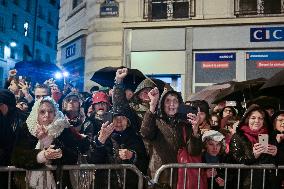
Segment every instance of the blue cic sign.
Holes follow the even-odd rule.
[[[75,55],[76,53],[76,44],[75,43],[71,45],[66,48],[66,58],[65,56],[66,59]]]
[[[261,28],[250,28],[250,42],[267,42],[280,41],[284,41],[284,27],[263,27]]]
[[[114,0],[106,0],[105,2],[101,4],[100,9],[100,17],[115,17],[119,16],[119,3]]]

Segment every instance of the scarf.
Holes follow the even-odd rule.
[[[62,133],[64,129],[70,127],[69,123],[68,122],[61,111],[59,111],[54,100],[47,96],[44,100],[54,104],[54,107],[56,107],[55,114],[56,114],[54,119],[52,123],[47,126],[46,127],[46,128],[48,132],[48,136],[38,141],[37,145],[36,145],[35,149],[39,149],[48,148],[54,139],[58,137]],[[55,180],[51,171],[29,171],[27,175],[27,179],[30,187],[32,188],[41,189],[51,189],[56,188]],[[38,120],[37,122],[38,114],[38,110],[41,104],[41,100],[37,100],[39,101],[36,101],[28,118],[27,119],[26,123],[27,123],[30,134],[36,137],[36,132],[38,125]]]
[[[205,163],[219,163],[219,156],[213,156],[206,152],[205,153],[205,157],[204,155],[205,161]]]
[[[245,125],[241,127],[240,130],[244,132],[244,134],[249,141],[253,144],[258,143],[258,135],[261,134],[268,134],[268,131],[266,127],[263,127],[258,130],[255,131],[250,129],[249,126]]]

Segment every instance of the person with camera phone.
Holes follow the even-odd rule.
[[[271,136],[272,131],[268,114],[262,109],[256,105],[251,105],[247,110],[240,122],[235,134],[232,136],[230,144],[230,154],[232,158],[235,163],[244,164],[275,164],[278,158],[276,158],[278,150],[276,145],[277,143],[275,138]],[[263,178],[262,171],[258,170],[254,170],[251,184],[250,179],[250,170],[241,170],[241,179],[240,183],[242,188],[247,188],[252,184],[253,188],[262,188]],[[275,170],[270,170],[266,172],[265,183],[265,188],[279,188],[279,182],[276,180],[277,176]]]

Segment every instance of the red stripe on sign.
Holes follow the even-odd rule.
[[[284,61],[260,61],[256,62],[257,64],[257,66],[255,67],[260,68],[284,68]]]
[[[222,62],[224,61],[220,62],[212,61],[208,61],[206,62],[202,62],[202,68],[205,69],[218,69],[229,68],[229,62]]]

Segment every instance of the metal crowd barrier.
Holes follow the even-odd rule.
[[[275,170],[277,177],[278,171],[279,170],[283,170],[284,166],[276,166],[272,164],[251,165],[237,164],[218,164],[198,163],[194,163],[180,164],[176,163],[174,164],[169,164],[163,165],[157,170],[153,179],[155,183],[158,183],[161,175],[163,171],[167,170],[165,169],[170,169],[170,173],[169,184],[171,188],[175,188],[175,186],[173,186],[173,179],[174,169],[178,169],[180,168],[184,169],[184,173],[183,188],[186,189],[187,173],[188,168],[193,169],[198,169],[198,178],[197,182],[198,188],[196,189],[200,189],[201,175],[201,170],[204,169],[212,169],[212,179],[210,179],[211,183],[208,183],[211,189],[213,189],[213,170],[216,169],[225,169],[225,176],[224,181],[225,181],[224,185],[224,189],[227,189],[228,168],[230,170],[237,170],[237,188],[239,189],[240,187],[240,178],[241,170],[246,169],[246,170],[250,170],[250,188],[252,189],[253,171],[256,170],[262,170],[263,174],[263,178],[262,187],[264,189],[265,187],[266,170]]]
[[[97,170],[107,170],[108,172],[108,178],[104,178],[108,180],[108,189],[112,188],[111,187],[111,171],[114,170],[123,170],[124,176],[123,185],[123,189],[125,189],[126,177],[126,170],[132,171],[132,172],[136,174],[138,178],[137,189],[143,189],[143,174],[138,170],[136,166],[129,164],[101,164],[97,165],[91,164],[82,164],[78,165],[66,165],[62,166],[62,170],[72,170],[81,171],[94,172]],[[0,167],[0,172],[8,172],[8,189],[11,189],[12,175],[12,173],[17,172],[26,172],[26,174],[30,171],[52,171],[56,170],[56,166],[49,166],[41,169],[31,170],[27,170],[19,168],[17,168],[13,166],[10,166],[6,167]],[[92,177],[92,183],[90,188],[94,189],[95,187],[94,181],[95,177]],[[26,188],[28,189],[28,184],[26,181]],[[62,185],[60,183],[60,189],[62,189]],[[82,189],[80,188],[82,187],[77,187],[78,188]]]

